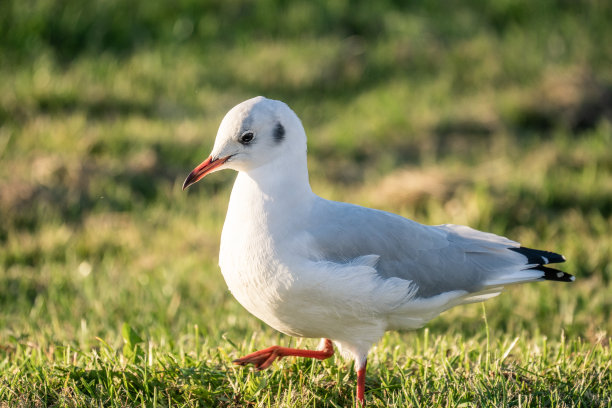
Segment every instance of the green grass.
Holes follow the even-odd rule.
[[[533,247],[558,251],[569,259],[562,269],[577,276],[575,284],[541,283],[512,288],[486,303],[486,325],[481,304],[451,309],[418,332],[387,334],[370,354],[365,397],[372,406],[540,406],[569,407],[612,406],[611,334],[612,330],[612,58],[612,8],[605,2],[473,1],[399,5],[392,2],[259,2],[223,2],[133,3],[129,20],[124,2],[105,1],[88,8],[76,1],[8,1],[0,3],[0,248],[0,406],[348,406],[354,404],[355,372],[339,355],[325,362],[287,359],[263,372],[233,366],[230,360],[271,344],[317,347],[316,340],[296,340],[278,334],[244,311],[228,292],[216,264],[220,234],[233,178],[230,172],[215,173],[186,193],[180,189],[184,176],[209,153],[221,117],[236,103],[258,94],[286,101],[301,117],[308,134],[312,188],[321,196],[389,210],[427,224],[458,223],[501,234]]]
[[[9,352],[19,371],[6,380],[6,397],[13,403],[35,405],[190,406],[341,406],[354,405],[355,372],[338,358],[323,362],[288,360],[263,373],[227,364],[237,348],[244,351],[267,344],[274,335],[256,336],[233,346],[228,338],[218,348],[211,344],[197,327],[172,344],[149,341],[133,343],[127,341],[122,353],[100,340],[95,348],[85,352],[65,346],[52,350],[43,350],[33,345],[19,345]],[[610,406],[609,385],[612,380],[609,346],[562,338],[550,343],[545,337],[533,338],[524,333],[514,338],[505,336],[492,342],[487,352],[487,339],[480,335],[467,338],[460,334],[433,335],[426,329],[416,336],[388,334],[371,354],[366,396],[371,406],[546,406]]]

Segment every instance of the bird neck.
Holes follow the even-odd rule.
[[[309,204],[315,196],[311,189],[309,182],[306,158],[290,160],[276,160],[246,172],[239,172],[231,195],[230,207],[239,208],[241,212],[251,212],[258,213],[266,219],[270,216],[280,221],[284,215],[290,215],[294,217],[304,209],[308,208]]]

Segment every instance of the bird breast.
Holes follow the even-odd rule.
[[[293,278],[281,254],[282,250],[262,224],[251,222],[243,217],[234,217],[228,212],[221,239],[221,245],[219,259],[219,264],[226,283],[231,292],[241,305],[254,315],[279,331],[292,335],[299,335],[290,326],[289,322],[281,321],[282,311],[287,309],[287,304],[292,298],[290,294]]]

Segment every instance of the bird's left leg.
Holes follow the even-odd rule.
[[[367,359],[364,359],[363,362],[356,360],[355,364],[357,371],[357,407],[365,406],[365,399],[364,395],[365,391],[365,383],[366,371]]]
[[[277,346],[273,346],[262,350],[257,351],[248,355],[233,361],[234,364],[241,365],[254,364],[259,371],[267,368],[277,359],[288,356],[292,356],[312,358],[323,360],[331,357],[334,353],[333,342],[329,339],[324,339],[323,349],[319,350],[308,350],[289,348]]]

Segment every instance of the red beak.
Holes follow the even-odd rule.
[[[188,175],[183,184],[182,190],[184,190],[191,185],[195,183],[204,177],[218,167],[225,163],[230,157],[230,156],[220,159],[215,159],[210,156],[203,162],[199,165]]]

